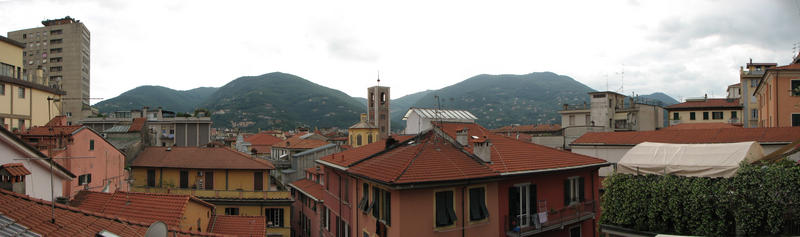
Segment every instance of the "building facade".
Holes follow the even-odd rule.
[[[497,135],[474,123],[451,123],[435,123],[433,128],[415,136],[399,136],[325,157],[317,162],[323,166],[323,178],[306,188],[296,185],[297,193],[313,196],[320,200],[323,207],[317,207],[310,221],[323,223],[318,227],[312,224],[307,232],[295,229],[295,233],[308,233],[312,236],[581,236],[591,236],[595,231],[599,182],[596,169],[607,164],[602,160],[523,142]],[[555,164],[554,159],[564,163]]]
[[[685,102],[668,106],[667,109],[669,116],[670,125],[674,125],[690,123],[723,123],[738,124],[742,123],[741,117],[743,112],[741,103],[739,98],[704,98],[695,99],[686,99]]]
[[[32,126],[40,126],[45,124],[51,119],[56,116],[61,115],[62,107],[62,97],[65,92],[41,83],[41,75],[35,74],[30,77],[24,76],[23,71],[24,63],[22,57],[25,45],[10,39],[0,36],[0,106],[0,126],[10,130],[24,130]]]
[[[24,188],[17,187],[22,190],[9,190],[10,191],[39,199],[50,201],[54,198],[60,197],[64,193],[65,185],[77,177],[71,172],[58,163],[52,161],[38,149],[29,145],[15,135],[4,128],[0,128],[0,165],[15,164],[14,166],[21,166],[31,173],[24,176],[24,180],[13,181],[16,182],[24,182]],[[0,182],[11,183],[11,180],[4,180]]]
[[[390,88],[382,86],[374,86],[369,88],[368,89],[368,102],[367,121],[371,124],[379,129],[379,138],[383,139],[387,137],[391,134],[390,111]]]
[[[757,88],[758,84],[766,69],[777,66],[777,63],[753,63],[752,60],[744,67],[740,67],[741,103],[743,108],[742,119],[743,127],[750,128],[758,127],[758,102],[757,98],[754,94],[755,89]]]
[[[131,164],[133,183],[132,190],[137,192],[187,194],[197,197],[216,206],[216,215],[253,216],[264,216],[266,223],[266,231],[269,236],[290,236],[291,198],[288,191],[269,191],[274,189],[271,183],[269,172],[275,168],[269,161],[254,158],[249,155],[227,148],[219,147],[148,147]]]
[[[359,147],[380,140],[380,136],[381,137],[379,128],[368,121],[367,114],[361,114],[359,122],[353,125],[348,128],[348,144],[352,147]]]
[[[23,71],[30,79],[40,69],[42,73],[47,85],[55,85],[58,89],[66,92],[63,111],[68,117],[68,124],[76,124],[80,120],[91,115],[90,99],[90,33],[84,24],[68,16],[64,18],[42,21],[43,27],[20,30],[8,32],[8,37],[26,45],[23,55],[24,66]]]
[[[800,126],[800,54],[794,58],[792,64],[784,66],[767,68],[760,80],[757,88],[755,89],[754,94],[757,98],[758,102],[759,122],[759,127],[781,127]]]

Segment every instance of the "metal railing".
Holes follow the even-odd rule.
[[[527,226],[519,226],[519,217],[504,216],[504,225],[507,236],[528,236],[539,233],[559,228],[585,220],[593,218],[596,216],[597,200],[590,200],[559,209],[549,211],[544,214],[532,213],[534,214],[528,216],[529,220]]]
[[[140,187],[132,187],[132,192],[158,193],[173,194],[182,194],[195,196],[201,198],[215,198],[238,199],[266,199],[270,200],[285,199],[291,199],[290,192],[286,191],[255,191],[233,190],[215,190],[193,189],[172,188],[154,187]]]

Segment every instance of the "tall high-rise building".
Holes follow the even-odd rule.
[[[378,128],[379,128],[379,139],[387,138],[390,134],[390,119],[389,112],[390,100],[389,87],[379,86],[368,87],[368,107],[367,118],[368,122]]]
[[[43,27],[34,28],[8,32],[8,37],[25,45],[23,56],[23,79],[34,78],[34,74],[41,70],[44,79],[41,83],[66,92],[63,103],[63,112],[68,118],[68,123],[75,124],[92,113],[89,101],[90,93],[90,33],[83,23],[68,16],[64,18],[42,21]]]

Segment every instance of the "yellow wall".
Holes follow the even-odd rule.
[[[352,129],[348,129],[349,138],[349,145],[350,145],[355,148],[358,147],[368,144],[369,144],[368,135],[372,134],[373,140],[372,138],[372,142],[375,142],[380,139],[378,138],[379,130],[378,128],[350,128]],[[355,138],[359,135],[363,136],[362,137],[362,144],[360,145],[357,144],[357,138]]]
[[[731,111],[736,111],[739,124],[743,121],[743,110],[695,110],[697,111],[670,111],[668,115],[671,123],[672,124],[674,113],[679,113],[680,123],[729,123],[731,116]],[[723,119],[713,119],[713,112],[723,112]],[[708,112],[709,114],[708,120],[703,120],[703,112]],[[695,112],[695,120],[690,120],[690,113]]]
[[[181,223],[180,228],[183,230],[198,231],[198,219],[200,220],[199,231],[203,232],[207,232],[207,230],[212,212],[212,208],[202,204],[193,201],[189,201],[186,208],[184,212],[184,218]]]
[[[22,68],[23,66],[23,48],[8,43],[0,40],[0,62]]]
[[[49,100],[46,98],[61,98],[61,96],[45,91],[35,89],[31,89],[31,101],[33,110],[31,112],[31,124],[34,126],[42,126],[49,122],[52,118],[56,116],[61,115],[61,101],[57,102],[53,100]]]
[[[9,124],[10,129],[19,127],[18,119],[23,118],[25,121],[25,127],[28,128],[32,126],[43,126],[55,116],[61,115],[61,101],[47,100],[48,97],[53,98],[61,98],[61,96],[46,91],[25,87],[10,83],[5,83],[5,93],[0,96],[0,116],[5,118],[4,124]],[[25,92],[25,98],[19,98],[19,88],[24,88]],[[9,114],[17,117],[8,117]],[[5,117],[1,114],[7,114]]]
[[[263,210],[261,210],[261,206],[257,206],[237,205],[217,205],[216,212],[217,215],[225,215],[225,209],[228,208],[239,208],[239,215],[242,216],[262,216],[263,214]]]
[[[213,190],[235,190],[254,191],[254,172],[262,171],[263,185],[263,191],[269,190],[269,179],[268,170],[228,170],[228,188],[226,189],[226,170],[213,170],[214,174],[214,179]],[[163,181],[160,177],[162,168],[155,168],[156,172],[156,186],[172,188],[179,188],[180,182],[180,171],[183,169],[167,168],[163,168],[163,177]],[[146,186],[147,168],[143,167],[134,167],[132,174],[135,181],[133,186]],[[205,172],[209,170],[188,169],[188,188],[196,187],[197,181],[201,179],[204,181],[205,177],[198,176],[198,171]]]

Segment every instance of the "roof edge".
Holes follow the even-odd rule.
[[[516,171],[510,172],[500,173],[500,176],[506,176],[524,174],[530,174],[543,173],[557,171],[568,170],[585,168],[600,167],[608,166],[612,164],[613,163],[605,162],[603,163],[591,164],[587,165],[575,166],[567,167],[555,168],[538,170],[534,170]]]

